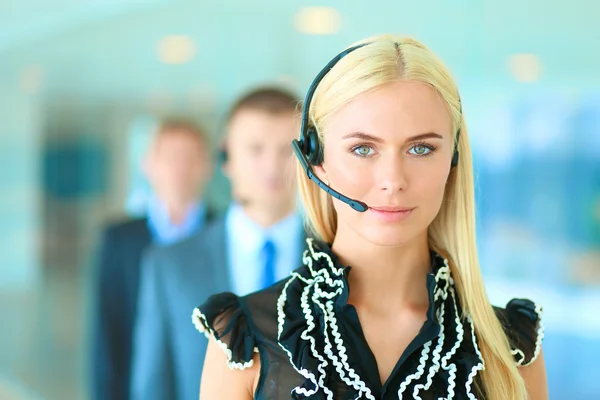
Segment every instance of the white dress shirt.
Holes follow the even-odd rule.
[[[267,239],[274,242],[276,249],[275,277],[277,282],[288,276],[291,271],[301,266],[302,236],[304,235],[302,227],[302,218],[298,213],[294,213],[267,229],[260,226],[247,216],[240,205],[234,203],[229,208],[226,215],[226,238],[231,284],[235,294],[242,296],[261,289],[265,264],[265,257],[263,253],[263,248]]]

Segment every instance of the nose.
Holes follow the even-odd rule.
[[[378,175],[378,182],[381,191],[392,194],[406,189],[408,184],[404,163],[404,159],[401,154],[390,154],[380,158],[378,161],[378,167],[377,171]]]

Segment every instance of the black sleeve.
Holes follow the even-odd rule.
[[[540,353],[544,332],[543,326],[541,318],[542,310],[541,306],[527,299],[512,299],[504,309],[496,309],[496,313],[503,327],[508,338],[515,361],[518,366],[524,366],[532,363]]]
[[[252,366],[254,353],[258,351],[256,347],[256,338],[248,323],[248,318],[241,305],[241,299],[233,293],[220,293],[212,296],[202,305],[194,309],[192,318],[194,324],[199,331],[205,334],[207,338],[214,337],[226,354],[228,366],[233,369],[243,369]]]

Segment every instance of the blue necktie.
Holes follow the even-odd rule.
[[[265,261],[263,273],[263,278],[261,284],[261,289],[272,285],[276,280],[275,271],[276,251],[275,244],[269,239],[267,239],[264,245],[263,249],[264,259]]]

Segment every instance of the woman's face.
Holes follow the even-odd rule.
[[[440,210],[454,147],[451,117],[441,96],[432,88],[422,83],[398,81],[358,96],[350,103],[333,114],[325,126],[324,145],[324,163],[315,170],[321,178],[329,181],[331,187],[351,198],[365,202],[370,208],[363,214],[334,198],[334,205],[338,215],[337,235],[350,233],[343,230],[351,230],[355,235],[376,245],[389,246],[403,245],[426,234],[428,227]]]

